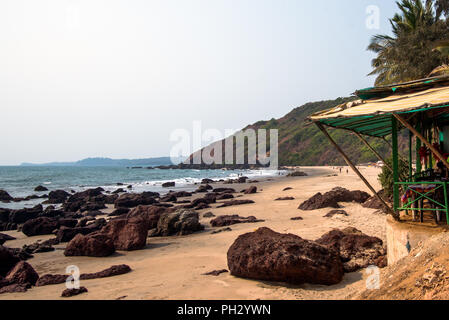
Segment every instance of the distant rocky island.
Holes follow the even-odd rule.
[[[147,158],[141,159],[114,159],[97,157],[95,158],[88,158],[74,162],[55,162],[39,164],[29,163],[22,163],[21,166],[85,166],[83,167],[92,166],[118,166],[122,167],[151,166],[151,167],[158,166],[167,166],[176,165],[182,162],[184,159],[180,158],[175,160],[175,164],[170,157]]]

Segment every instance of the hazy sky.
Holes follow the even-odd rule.
[[[87,157],[137,158],[169,155],[173,142],[169,141],[170,133],[179,128],[191,130],[193,121],[200,120],[204,129],[238,129],[257,121],[280,117],[306,102],[347,96],[356,89],[373,85],[373,78],[368,77],[372,55],[366,49],[372,34],[389,32],[388,20],[397,9],[391,0],[329,0],[313,1],[291,0],[90,0],[82,1],[52,0],[1,0],[0,5],[0,100],[2,137],[0,141],[0,164],[15,164],[26,162],[72,161]],[[366,27],[368,5],[377,5],[380,10],[380,30],[371,30]]]

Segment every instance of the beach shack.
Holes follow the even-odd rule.
[[[370,88],[359,90],[354,93],[357,100],[311,115],[308,119],[318,127],[340,153],[348,164],[396,220],[410,220],[421,224],[430,217],[436,225],[449,225],[449,75],[424,79],[388,86]],[[355,135],[392,171],[394,180],[393,195],[393,204],[391,205],[379,195],[344,151],[331,136],[329,128],[345,130]],[[392,148],[392,166],[370,145],[366,137],[382,139]],[[408,176],[400,176],[398,164],[402,155],[408,154]],[[408,150],[398,150],[398,135],[408,138]]]

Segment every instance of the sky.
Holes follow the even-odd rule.
[[[367,76],[373,54],[365,50],[374,34],[390,32],[389,20],[397,10],[393,0],[323,0],[319,1],[283,0],[1,0],[0,5],[0,121],[2,136],[0,143],[0,165],[11,165],[28,162],[74,161],[88,157],[137,158],[168,156],[175,142],[169,140],[175,130],[184,129],[191,133],[194,121],[201,121],[201,129],[236,130],[258,121],[281,117],[304,103],[348,96],[357,89],[372,86],[374,78]],[[370,5],[379,8],[379,29],[371,23],[369,29],[366,23],[372,16],[366,11]],[[201,141],[206,145],[211,141]]]

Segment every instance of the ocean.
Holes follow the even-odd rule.
[[[25,197],[33,194],[42,195],[56,189],[81,191],[92,187],[101,187],[108,191],[112,191],[132,185],[132,192],[153,191],[163,193],[169,191],[161,186],[165,182],[174,181],[176,186],[170,190],[195,190],[193,184],[200,182],[204,177],[216,180],[230,178],[236,178],[241,175],[254,179],[282,174],[286,172],[265,170],[168,170],[139,168],[135,169],[123,167],[79,167],[73,166],[69,167],[43,166],[30,167],[22,166],[0,166],[0,189],[7,191],[12,197]],[[0,207],[16,209],[36,205],[43,200],[30,200],[17,203],[0,203]],[[44,192],[35,192],[34,188],[39,185],[45,186],[50,191]],[[117,186],[120,182],[124,186]]]

